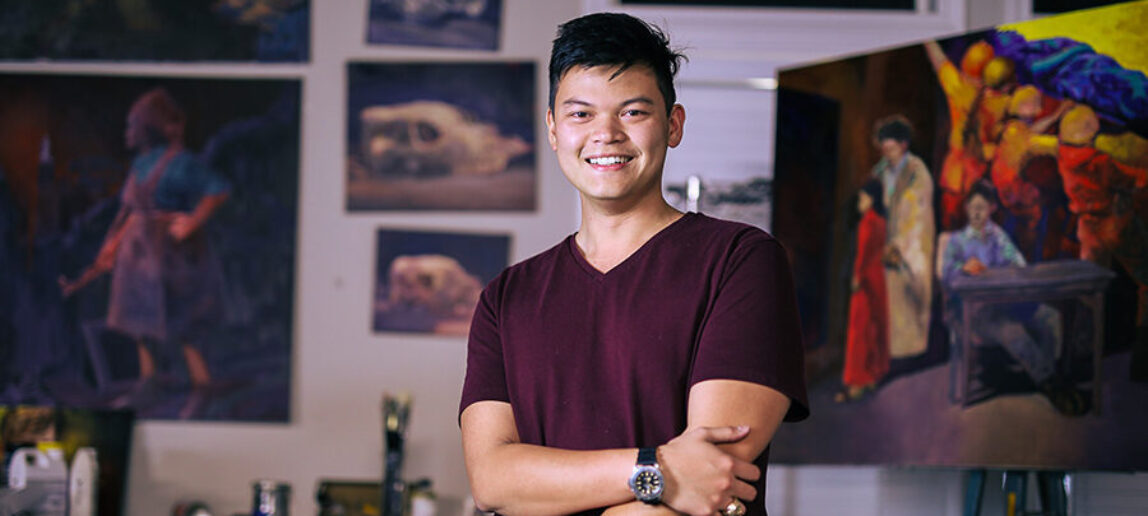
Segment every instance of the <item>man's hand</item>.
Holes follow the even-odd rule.
[[[971,257],[961,268],[962,271],[970,275],[978,275],[986,271],[987,267],[980,260],[975,257]]]
[[[883,256],[883,261],[886,266],[890,268],[900,268],[905,263],[902,255],[898,248],[890,244],[886,249]]]
[[[738,442],[749,434],[749,426],[734,427],[699,427],[688,430],[658,449],[658,460],[666,482],[663,503],[680,512],[700,516],[714,514],[726,506],[733,497],[752,501],[756,496],[756,490],[750,483],[760,478],[760,470],[752,463],[735,457],[718,448],[716,444]]]

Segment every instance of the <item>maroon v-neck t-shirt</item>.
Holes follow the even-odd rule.
[[[785,420],[798,421],[808,416],[800,326],[790,265],[784,247],[769,234],[751,226],[690,212],[654,236],[624,261],[604,274],[589,264],[579,251],[572,235],[551,249],[505,270],[486,287],[479,301],[470,331],[466,375],[459,412],[476,401],[493,400],[511,403],[521,443],[578,450],[659,446],[686,429],[687,398],[691,385],[709,379],[741,380],[771,387],[793,400]],[[763,514],[767,452],[756,461],[764,474],[758,484],[758,499],[748,504],[750,514]]]

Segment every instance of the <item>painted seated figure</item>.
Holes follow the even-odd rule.
[[[1062,343],[1060,313],[1048,305],[1033,303],[988,306],[973,317],[972,335],[964,337],[978,339],[981,343],[999,345],[1018,363],[1037,388],[1057,410],[1066,415],[1077,416],[1087,412],[1089,399],[1058,372],[1054,364]],[[968,223],[962,228],[950,233],[942,253],[942,280],[946,290],[946,319],[952,327],[961,319],[961,302],[951,288],[952,282],[960,276],[977,275],[995,267],[1025,267],[1027,263],[1009,235],[990,218],[999,206],[995,189],[986,179],[973,184],[964,202]]]

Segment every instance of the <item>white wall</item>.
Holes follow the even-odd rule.
[[[616,9],[613,0],[505,0],[501,50],[496,53],[365,46],[365,0],[314,0],[311,63],[299,65],[5,64],[0,69],[109,73],[302,77],[304,100],[292,416],[289,424],[250,424],[149,422],[138,424],[132,451],[129,515],[167,514],[177,499],[206,500],[220,515],[249,510],[251,479],[276,478],[293,484],[293,514],[314,514],[313,492],[318,478],[374,479],[380,476],[382,447],[378,404],[383,391],[410,390],[415,401],[408,441],[406,477],[431,477],[446,507],[457,508],[467,491],[455,416],[465,361],[464,339],[373,334],[369,329],[375,230],[381,227],[497,231],[514,233],[512,260],[523,259],[550,246],[577,227],[577,204],[546,145],[543,121],[546,99],[545,65],[556,25],[586,10]],[[345,64],[347,60],[535,60],[538,64],[539,203],[537,212],[524,214],[392,213],[347,215],[344,210]],[[683,72],[683,100],[698,99],[697,121],[720,120],[713,98],[722,96],[722,88],[712,86],[727,79],[772,76],[779,67],[959,32],[973,19],[985,25],[987,13],[1003,10],[988,0],[937,0],[940,12],[910,20],[866,15],[807,15],[784,11],[766,15],[723,17],[707,13],[641,9],[632,10],[668,28],[677,42],[689,44],[692,61]],[[839,514],[960,514],[963,485],[960,472],[941,470],[895,470],[871,467],[775,467],[770,469],[769,506],[774,515]],[[1132,514],[1137,505],[1112,505],[1110,493],[1147,492],[1145,476],[1078,474],[1073,499],[1080,514]],[[769,169],[773,124],[750,121],[740,133],[757,142],[732,158],[750,171]],[[761,98],[752,116],[771,121],[773,94],[741,90],[730,98]],[[691,163],[710,146],[684,146],[671,162]]]
[[[498,53],[365,45],[366,0],[313,0],[311,63],[299,65],[215,64],[119,64],[3,63],[1,70],[245,77],[250,76],[300,77],[303,81],[303,114],[291,420],[288,424],[145,422],[136,425],[131,459],[128,514],[146,516],[168,514],[176,500],[204,500],[221,515],[250,510],[251,480],[259,478],[281,479],[293,485],[292,514],[316,514],[313,496],[318,478],[377,480],[381,475],[382,443],[379,404],[383,391],[410,391],[414,399],[405,475],[432,478],[436,489],[457,508],[467,491],[456,417],[465,359],[465,339],[372,333],[370,320],[376,228],[385,227],[495,231],[513,234],[511,260],[518,260],[543,250],[577,227],[577,205],[550,152],[538,152],[539,183],[537,212],[480,214],[430,213],[347,214],[344,210],[346,69],[347,60],[531,60],[537,63],[538,143],[547,149],[544,128],[546,64],[557,24],[580,14],[580,4],[566,0],[505,0],[501,45]]]

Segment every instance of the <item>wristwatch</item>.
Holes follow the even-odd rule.
[[[657,462],[656,448],[640,448],[638,454],[637,461],[628,484],[638,500],[648,504],[660,504],[665,485],[662,472]]]

